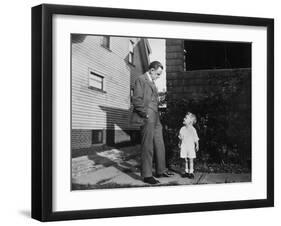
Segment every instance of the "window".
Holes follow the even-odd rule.
[[[103,143],[103,131],[101,130],[92,130],[92,144],[99,144]]]
[[[184,71],[187,71],[187,58],[188,58],[187,54],[187,50],[185,48],[184,50]]]
[[[134,89],[132,87],[130,90],[130,104],[132,104],[132,100],[134,93]]]
[[[130,40],[129,45],[129,56],[128,60],[130,64],[134,64],[134,42]]]
[[[89,88],[98,89],[96,90],[104,91],[104,77],[92,71],[90,71],[89,74]]]
[[[102,41],[102,46],[108,49],[110,49],[110,36],[103,36]]]

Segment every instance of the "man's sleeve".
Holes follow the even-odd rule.
[[[133,91],[132,104],[133,102],[134,110],[142,117],[146,117],[146,112],[144,106],[144,101],[143,99],[144,95],[143,91],[144,89],[142,81],[139,79],[137,79],[134,86]]]

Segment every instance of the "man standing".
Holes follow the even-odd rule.
[[[158,108],[158,92],[154,82],[162,73],[163,69],[163,65],[157,61],[153,61],[149,66],[149,70],[145,74],[141,75],[136,79],[133,93],[132,102],[134,107],[132,117],[132,123],[136,123],[140,125],[141,133],[141,175],[145,183],[154,184],[160,183],[152,175],[152,170],[153,156],[155,156],[156,170],[156,177],[168,177],[173,175],[166,170],[165,149],[163,140],[162,127],[159,117]]]

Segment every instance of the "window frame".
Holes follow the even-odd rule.
[[[104,133],[102,129],[98,129],[100,130],[91,130],[91,145],[100,145],[104,144]],[[101,135],[101,139],[96,142],[94,142],[94,133],[96,133],[95,136],[96,134],[98,138],[99,134],[98,133],[102,134]]]
[[[88,76],[88,88],[94,90],[105,93],[104,86],[105,88],[104,83],[104,78],[106,78],[102,75],[101,75],[93,70],[91,69],[89,69]],[[94,86],[90,84],[91,76],[95,76],[101,79],[101,88]],[[99,82],[96,80],[95,80],[95,81]],[[93,78],[92,80],[94,80]]]
[[[104,47],[106,49],[111,51],[110,46],[111,41],[110,38],[111,40],[110,36],[106,35],[104,35],[103,37],[102,35],[101,46]],[[106,40],[108,41],[105,41]]]
[[[135,42],[133,40],[129,40],[129,49],[128,60],[129,64],[133,65],[134,67],[135,63],[134,65],[134,60],[135,50],[134,52]],[[132,50],[131,48],[132,46]],[[131,59],[130,57],[131,55]]]

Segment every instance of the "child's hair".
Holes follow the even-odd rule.
[[[193,125],[197,122],[197,118],[196,117],[193,113],[189,112],[188,111],[186,115],[189,116],[192,122],[192,126]]]

